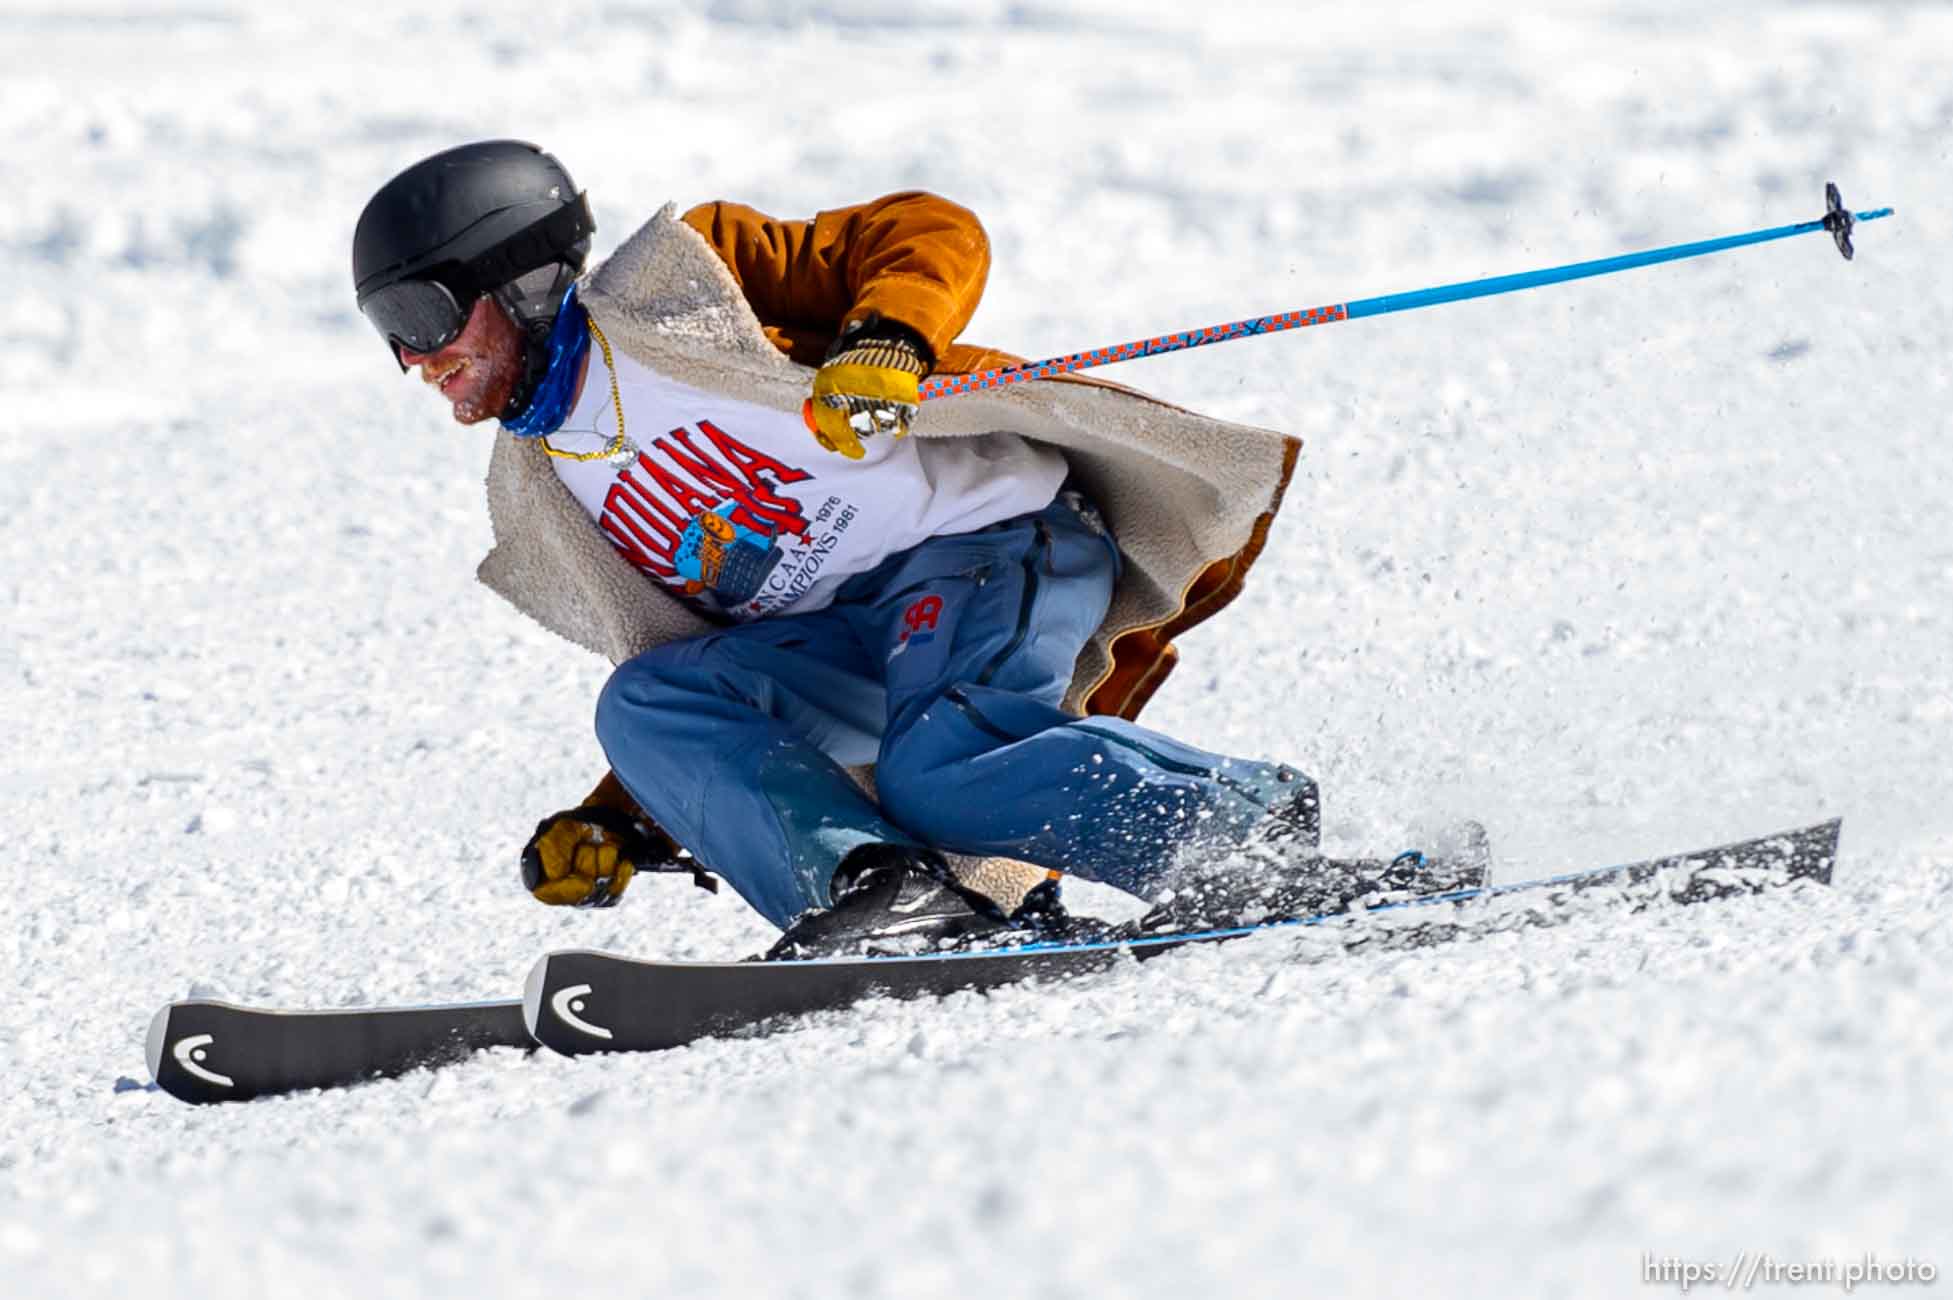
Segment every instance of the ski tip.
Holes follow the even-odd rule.
[[[1821,868],[1811,876],[1826,886],[1832,885],[1841,841],[1842,817],[1831,819],[1821,825],[1820,832],[1824,837],[1824,847]]]
[[[1784,834],[1769,843],[1788,846],[1787,874],[1791,881],[1806,880],[1827,886],[1832,884],[1837,860],[1842,828],[1842,818],[1833,818]]]
[[[542,998],[548,976],[551,954],[545,954],[536,961],[525,979],[522,1003],[523,1018],[526,1030],[533,1038],[537,1037]]]
[[[161,1066],[173,1004],[168,1004],[158,1010],[152,1018],[146,1035],[145,1048],[146,1062],[153,1081],[161,1084]]]

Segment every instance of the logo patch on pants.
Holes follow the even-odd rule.
[[[940,596],[928,593],[910,604],[902,615],[903,628],[898,635],[897,643],[888,656],[889,661],[901,654],[912,645],[922,645],[934,640],[943,602]]]

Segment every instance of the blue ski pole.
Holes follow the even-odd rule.
[[[1835,183],[1826,183],[1827,214],[1811,221],[1551,268],[1273,314],[969,374],[933,376],[920,384],[921,401],[986,390],[1133,359],[1297,328],[1385,314],[1504,293],[1683,259],[1818,231],[1828,231],[1844,259],[1853,258],[1852,232],[1856,223],[1893,215],[1890,207],[1855,213],[1845,208]]]

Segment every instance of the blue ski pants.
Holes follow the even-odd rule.
[[[958,853],[1005,855],[1145,894],[1188,843],[1237,843],[1275,807],[1312,789],[1293,768],[1211,754],[1115,717],[1075,718],[1060,709],[1079,652],[1105,616],[1120,562],[1116,545],[1084,498],[1068,489],[1047,508],[968,533],[934,537],[847,581],[826,609],[749,622],[652,649],[618,666],[596,705],[596,733],[621,783],[654,820],[773,923],[784,927],[806,910],[830,906],[830,876],[848,849],[867,841],[913,843]],[[875,762],[879,803],[863,793],[842,767]]]

